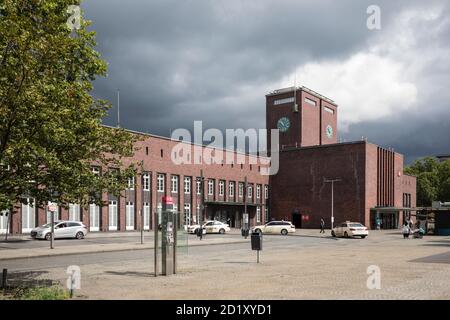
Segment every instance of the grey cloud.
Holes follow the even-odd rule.
[[[108,77],[95,82],[94,94],[116,104],[116,87],[121,89],[121,123],[127,128],[168,136],[170,128],[184,127],[191,128],[194,120],[203,120],[205,128],[265,127],[265,98],[268,84],[287,76],[297,66],[308,62],[344,58],[364,48],[375,34],[366,29],[366,9],[373,1],[335,1],[331,0],[319,1],[216,1],[196,0],[186,1],[164,0],[155,1],[85,0],[83,7],[87,18],[93,21],[92,29],[97,31],[98,48],[109,65]],[[395,21],[397,12],[405,8],[425,5],[420,1],[385,1],[377,1],[382,8],[382,23],[386,26]],[[371,136],[383,143],[385,130],[378,130],[375,124]],[[356,137],[371,126],[361,124],[350,127]],[[419,151],[405,150],[416,156],[431,151],[418,144]],[[104,123],[115,124],[115,107]],[[402,128],[406,125],[399,119],[391,128]],[[448,57],[441,62],[448,68]],[[442,1],[430,1],[426,3],[445,3]]]

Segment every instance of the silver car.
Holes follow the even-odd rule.
[[[88,231],[86,226],[82,222],[76,221],[54,221],[54,238],[70,238],[83,239]],[[31,237],[37,239],[42,239],[51,240],[51,223],[46,224],[38,227],[31,230]]]

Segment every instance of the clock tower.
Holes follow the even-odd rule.
[[[337,143],[337,104],[332,100],[305,87],[291,87],[288,88],[276,90],[266,95],[266,126],[268,130],[267,142],[269,151],[271,140],[270,129],[279,129],[280,136],[279,145],[280,150],[285,148],[314,146]]]

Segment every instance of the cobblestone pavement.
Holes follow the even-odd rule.
[[[104,253],[112,256],[100,256],[90,261],[85,257],[72,256],[70,260],[48,267],[44,264],[38,268],[47,270],[43,277],[65,282],[66,276],[64,265],[80,262],[82,275],[81,289],[77,293],[77,297],[83,299],[269,299],[450,299],[450,238],[433,236],[422,239],[402,239],[398,231],[374,232],[366,239],[335,239],[328,236],[318,236],[318,232],[311,231],[295,236],[265,236],[260,265],[256,263],[256,254],[249,249],[249,243],[241,243],[196,247],[180,253],[178,274],[170,277],[154,277],[151,251],[144,256],[142,252]],[[366,284],[368,279],[367,268],[371,265],[379,266],[381,273],[381,289],[368,289]],[[30,259],[30,268],[34,268]]]

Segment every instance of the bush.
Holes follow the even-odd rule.
[[[22,290],[14,295],[14,299],[23,300],[64,300],[69,298],[69,293],[65,290],[58,286],[54,286],[50,287],[43,287],[29,288]]]

